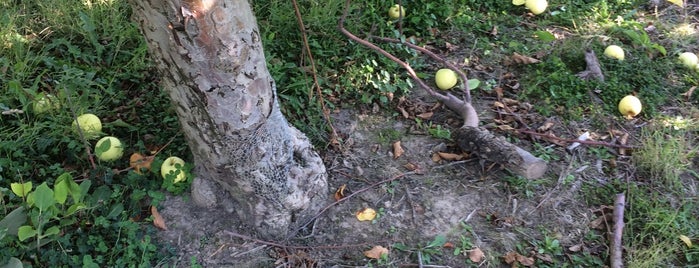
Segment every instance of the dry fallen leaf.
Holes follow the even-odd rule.
[[[346,184],[341,185],[336,191],[334,195],[335,200],[338,201],[343,198],[345,197],[344,192],[346,189]]]
[[[485,255],[481,249],[476,247],[470,251],[468,255],[470,260],[475,263],[479,263],[483,261],[485,257]]]
[[[167,230],[167,227],[163,218],[155,206],[151,206],[151,212],[153,216],[153,222],[154,226],[163,230]]]
[[[412,163],[406,163],[403,167],[410,171],[414,171],[418,169],[418,166],[416,164]]]
[[[154,157],[150,156],[144,156],[139,153],[135,153],[130,156],[130,167],[138,174],[142,174],[142,169],[146,169],[146,171],[150,171],[151,169],[151,165],[154,159]]]
[[[682,240],[687,246],[688,247],[692,247],[692,242],[690,238],[684,235],[679,235],[680,240]]]
[[[538,63],[541,61],[540,60],[530,57],[526,56],[516,53],[514,53],[510,58],[512,62],[519,64],[533,64]]]
[[[399,141],[397,141],[393,143],[393,151],[394,159],[396,159],[400,157],[404,152],[404,150],[401,146],[401,142]]]
[[[692,86],[690,89],[685,92],[681,94],[683,96],[687,99],[685,100],[690,100],[692,95],[694,91],[697,87],[698,86]]]
[[[437,152],[437,153],[441,159],[452,161],[456,160],[457,161],[463,159],[464,156],[461,154],[446,153],[442,152]]]
[[[386,256],[389,252],[390,251],[386,248],[381,246],[374,246],[373,248],[367,251],[364,251],[364,255],[369,258],[374,259],[380,259],[382,255],[386,254]]]
[[[356,213],[356,216],[359,221],[368,221],[372,220],[376,217],[376,213],[377,214],[375,210],[371,208],[364,208]]]
[[[527,267],[535,265],[534,264],[534,258],[524,256],[516,252],[509,252],[504,256],[503,257],[505,262],[508,264],[512,265],[512,267],[517,267],[516,264],[518,263],[522,265]]]

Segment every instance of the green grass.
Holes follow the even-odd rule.
[[[186,184],[176,186],[159,178],[157,167],[167,156],[176,155],[191,160],[176,117],[166,94],[159,88],[145,44],[137,27],[130,20],[131,10],[125,0],[64,0],[20,1],[0,0],[0,91],[0,189],[0,216],[23,208],[21,215],[8,221],[44,230],[46,237],[32,236],[22,240],[0,227],[0,265],[15,257],[36,268],[51,265],[115,267],[130,266],[151,266],[168,259],[174,250],[166,245],[155,245],[148,207],[162,200],[166,192],[185,192]],[[656,267],[671,263],[678,266],[699,265],[698,247],[688,247],[676,237],[683,234],[695,240],[699,233],[696,193],[689,186],[699,175],[690,169],[696,158],[696,128],[660,127],[665,106],[696,105],[698,93],[682,104],[678,95],[699,84],[699,74],[678,65],[675,56],[684,51],[697,51],[696,33],[690,32],[692,19],[687,9],[667,9],[658,14],[645,6],[646,1],[550,1],[549,12],[533,17],[509,1],[441,0],[403,1],[408,14],[401,28],[385,14],[393,2],[377,1],[353,1],[347,27],[364,38],[367,34],[398,38],[414,37],[418,45],[441,49],[448,43],[462,48],[466,55],[450,55],[458,64],[468,57],[471,66],[497,66],[514,53],[540,58],[540,64],[507,67],[518,73],[520,88],[507,90],[510,95],[532,103],[540,114],[574,120],[590,120],[599,130],[609,127],[608,117],[615,117],[617,100],[627,94],[636,93],[644,103],[643,119],[653,121],[653,127],[644,127],[632,159],[637,172],[634,180],[614,180],[606,185],[584,184],[585,200],[591,208],[610,203],[609,196],[619,192],[627,192],[627,231],[624,238],[629,267]],[[300,6],[316,65],[322,98],[313,89],[313,74],[290,1],[253,1],[270,70],[275,79],[285,115],[321,148],[327,145],[329,125],[321,113],[321,99],[330,110],[342,108],[369,110],[375,105],[390,109],[397,98],[410,92],[415,86],[396,64],[350,41],[335,29],[345,1],[301,1]],[[83,141],[70,126],[75,116],[87,112],[97,114],[104,121],[104,134],[119,137],[126,146],[125,156],[135,152],[145,153],[162,148],[152,173],[114,172],[129,166],[126,158],[110,163],[96,161],[94,168],[85,147],[94,148],[94,140]],[[607,260],[604,252],[559,253],[566,249],[555,238],[544,236],[530,245],[556,257],[556,265],[599,266]],[[427,81],[439,67],[402,45],[380,45],[406,61]],[[582,55],[587,48],[596,51],[606,75],[606,83],[580,81],[574,74],[586,68]],[[528,181],[512,176],[505,180],[513,192],[532,197],[546,181]],[[61,191],[69,177],[85,196],[54,200],[46,193]],[[34,195],[46,202],[39,205],[12,191],[12,183],[32,182]],[[602,50],[611,43],[625,48],[628,58],[621,62],[603,57]],[[39,114],[32,105],[45,95],[53,95],[60,108]],[[436,258],[443,253],[427,241],[421,245],[411,245],[406,251]],[[441,125],[423,122],[431,136],[448,139],[451,133]],[[556,162],[559,153],[544,144],[536,144],[537,154]],[[474,77],[500,87],[499,77],[475,72]],[[589,244],[605,244],[605,238],[591,231],[585,242]],[[377,134],[387,143],[401,134],[386,129]],[[562,38],[544,41],[547,31],[563,33]],[[646,33],[643,28],[652,21],[658,33]],[[605,151],[594,151],[607,161],[615,157]],[[590,102],[589,91],[594,90],[601,103]],[[491,94],[478,88],[473,94]],[[54,218],[38,220],[49,212]],[[465,241],[462,250],[470,248],[470,241]],[[84,204],[76,212],[70,206]]]

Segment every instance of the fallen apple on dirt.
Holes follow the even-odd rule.
[[[608,45],[604,51],[604,55],[609,57],[612,58],[620,60],[624,60],[624,50],[620,47],[616,45]]]
[[[390,8],[389,9],[388,14],[391,19],[397,19],[401,17],[405,17],[405,8],[404,8],[398,4],[396,4]]]
[[[118,138],[110,136],[106,136],[108,137],[104,137],[97,142],[95,146],[95,152],[97,156],[101,161],[105,161],[110,162],[119,159],[123,154],[123,147],[121,142]],[[100,147],[107,142],[109,142],[109,146],[106,150],[102,150]]]
[[[101,132],[102,128],[102,124],[100,119],[95,115],[90,113],[86,113],[79,116],[77,118],[72,124],[73,128],[77,131],[77,126],[79,125],[86,139],[93,139],[98,137]]]
[[[618,108],[619,112],[623,115],[628,119],[632,118],[640,113],[642,109],[642,105],[640,100],[635,96],[631,95],[627,95],[619,101]]]
[[[692,69],[696,68],[699,62],[697,55],[691,52],[684,52],[679,55],[679,59],[682,64],[688,68]]]
[[[174,180],[174,184],[175,183],[185,180],[186,175],[183,169],[185,162],[184,160],[176,156],[171,156],[164,161],[161,166],[161,175],[164,180],[168,176],[166,175],[179,171]]]
[[[435,82],[438,88],[443,89],[441,90],[446,90],[450,89],[456,85],[458,79],[456,74],[453,70],[449,69],[441,69],[436,72],[435,78]]]

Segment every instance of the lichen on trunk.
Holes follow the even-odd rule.
[[[162,75],[162,86],[169,93],[178,115],[185,136],[193,153],[197,177],[192,186],[192,199],[203,206],[215,208],[226,198],[230,198],[240,219],[256,229],[258,236],[272,238],[285,237],[290,229],[315,214],[324,202],[327,186],[325,168],[306,137],[287,123],[280,111],[275,93],[275,84],[267,69],[256,20],[247,1],[179,0],[132,0],[136,18],[147,40],[150,52]],[[218,185],[227,190],[227,194],[217,194]]]

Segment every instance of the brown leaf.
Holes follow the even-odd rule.
[[[629,137],[629,133],[624,133],[619,139],[619,144],[624,145],[626,145]],[[625,155],[626,153],[626,152],[625,148],[619,148],[619,154],[621,155]]]
[[[441,152],[437,152],[437,153],[441,159],[452,161],[456,160],[457,161],[463,159],[464,156],[460,154],[447,153]]]
[[[552,120],[547,120],[543,125],[536,129],[539,130],[537,131],[544,132],[548,130],[553,126],[554,126],[555,122]]]
[[[582,250],[583,245],[581,244],[578,244],[574,245],[568,248],[569,251],[574,252],[580,252],[578,251]]]
[[[520,255],[515,252],[507,252],[503,257],[505,263],[510,264],[514,264],[517,258],[517,255]]]
[[[690,89],[680,95],[684,96],[687,101],[689,101],[694,91],[697,87],[698,86],[692,86]]]
[[[155,157],[151,156],[144,156],[139,153],[133,153],[130,157],[130,167],[138,174],[142,174],[142,169],[146,169],[146,171],[150,171],[151,169],[151,165]]]
[[[404,151],[404,150],[401,146],[401,142],[399,141],[397,141],[393,143],[393,154],[394,159],[396,159],[403,155]]]
[[[163,218],[155,206],[151,206],[151,212],[153,216],[153,222],[154,226],[158,228],[163,230],[167,230],[167,227]]]
[[[367,251],[364,251],[364,255],[368,258],[375,259],[380,259],[382,255],[390,253],[388,252],[390,251],[386,248],[381,246],[376,245],[378,246],[375,246],[371,249]]]
[[[372,220],[376,217],[376,213],[377,214],[375,210],[371,208],[364,208],[356,213],[356,216],[359,221],[368,221]]]
[[[530,257],[527,257],[520,254],[517,254],[517,261],[522,265],[527,267],[532,266],[533,266],[535,261],[534,258]]]
[[[418,166],[416,164],[412,163],[409,162],[402,166],[405,168],[410,171],[414,171],[418,169]]]
[[[431,159],[434,163],[435,161],[435,163],[440,161],[441,160],[442,160],[439,155],[438,153],[433,153]]]
[[[433,115],[435,113],[431,112],[427,112],[423,113],[416,115],[416,117],[427,120],[428,119],[430,119]]]
[[[514,63],[519,64],[533,64],[538,63],[541,61],[540,60],[530,57],[519,54],[515,52],[510,58]]]
[[[335,200],[338,201],[343,198],[345,197],[344,192],[346,189],[346,184],[341,185],[336,191],[334,195]]]
[[[479,263],[483,261],[485,257],[485,255],[481,249],[477,247],[469,251],[469,254],[468,255],[470,260],[475,263]]]
[[[454,244],[450,242],[446,242],[441,246],[444,248],[450,249],[454,248]]]
[[[403,108],[401,107],[397,107],[397,108],[401,113],[404,118],[408,119],[410,116],[408,112]]]

